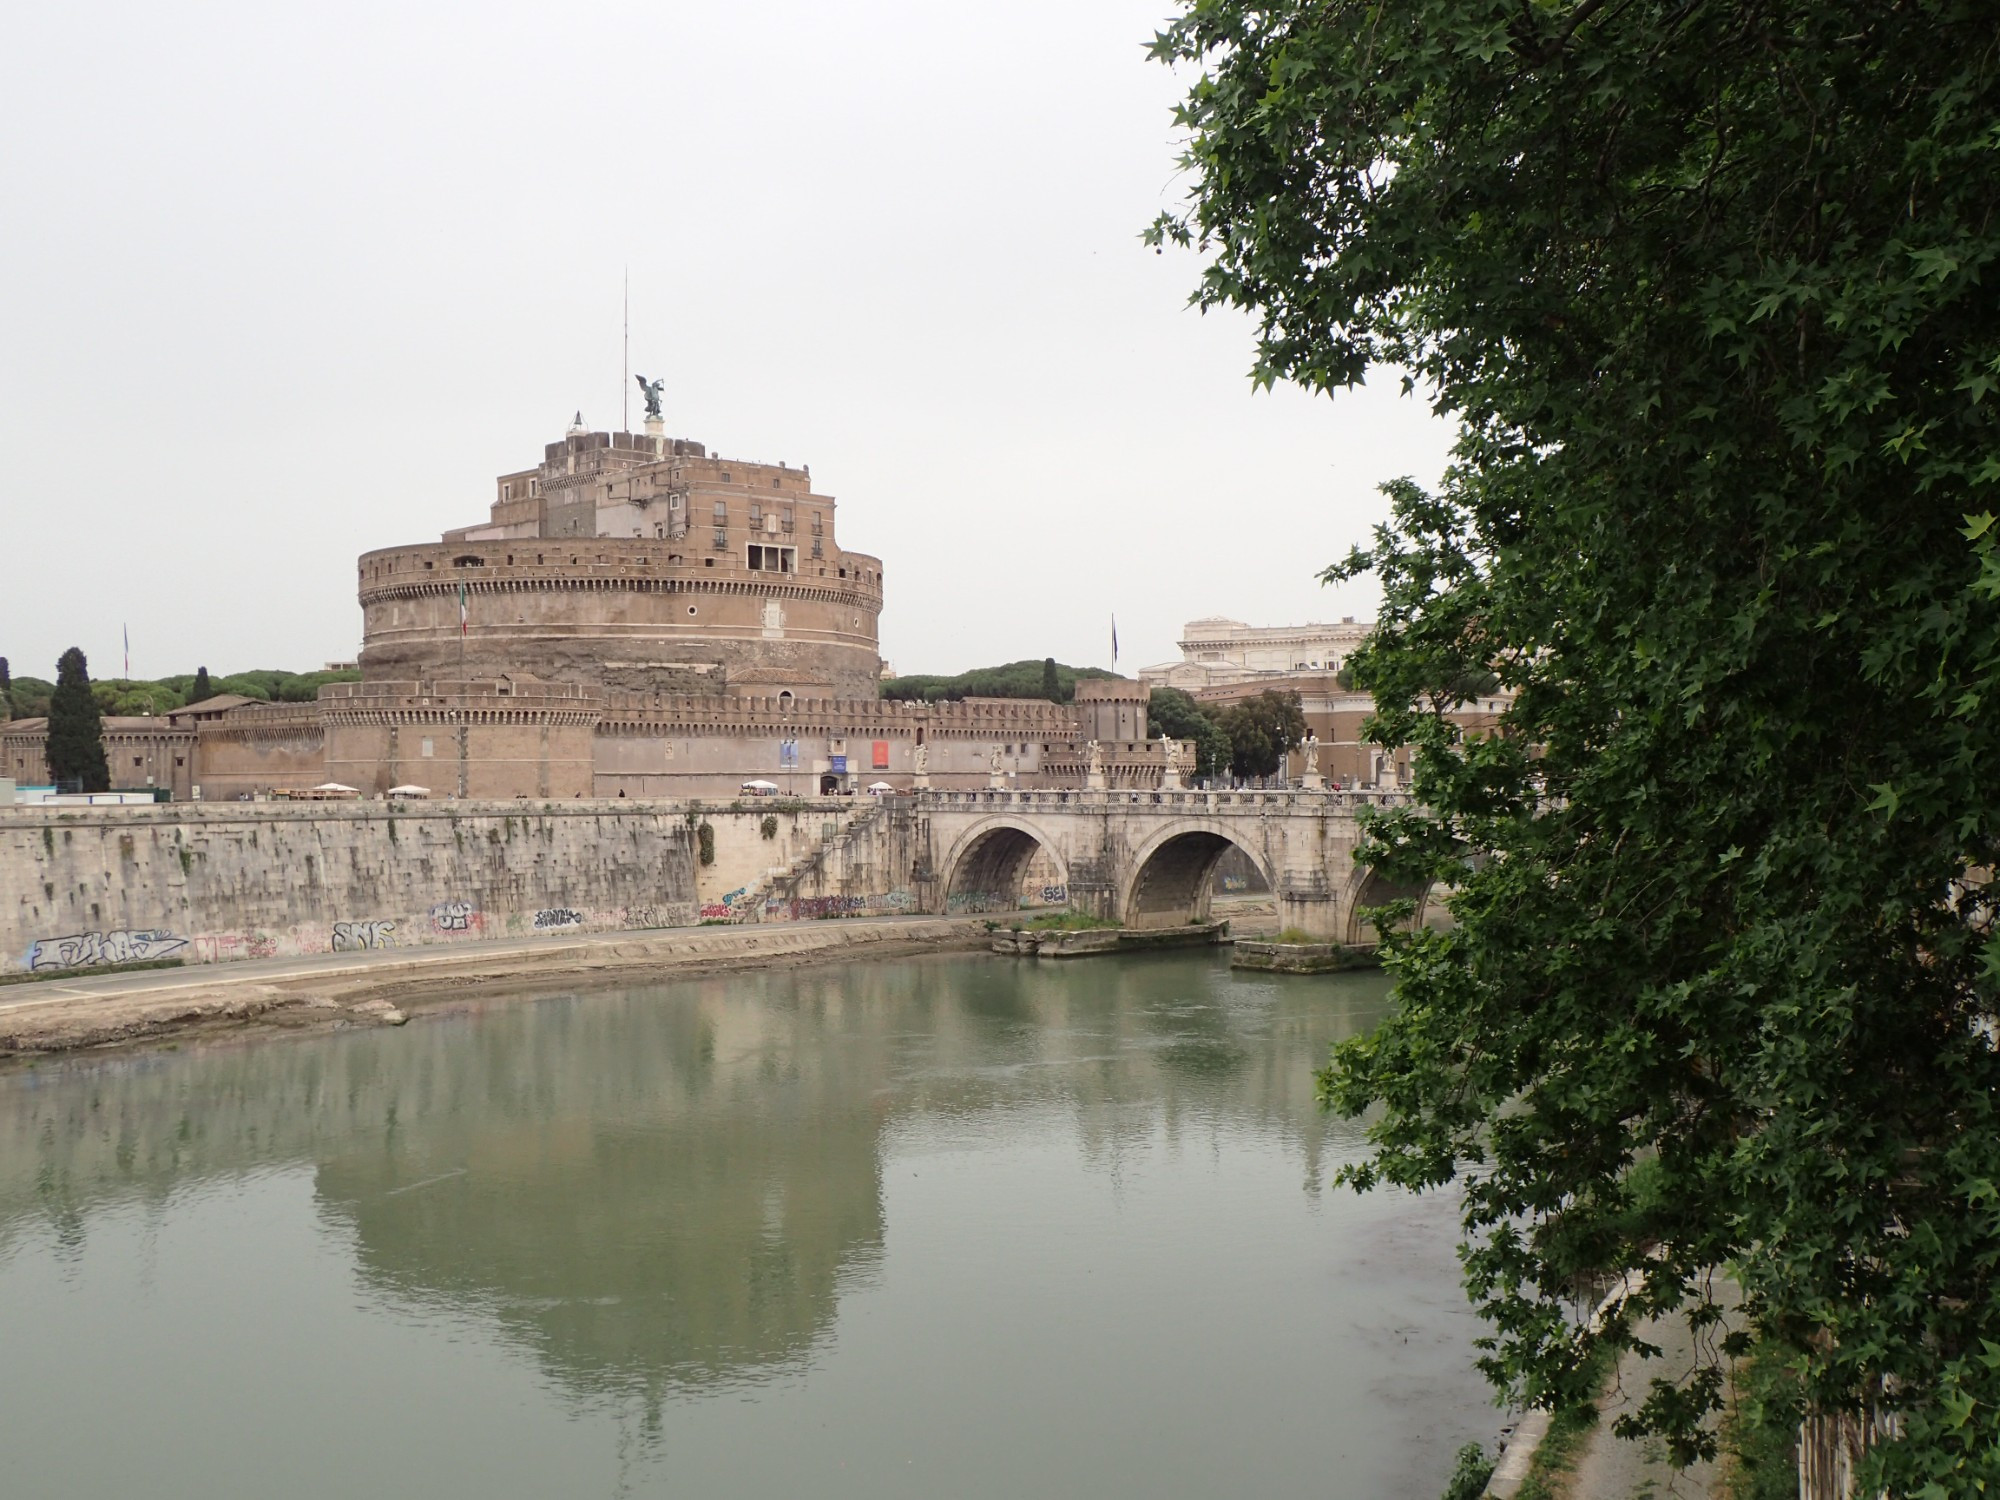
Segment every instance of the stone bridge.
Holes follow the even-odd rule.
[[[1407,804],[1403,793],[1317,790],[1220,791],[1022,790],[928,791],[893,799],[890,822],[903,824],[912,860],[910,886],[920,908],[932,912],[1013,911],[1023,904],[1023,879],[1041,854],[1057,868],[1071,907],[1136,928],[1173,926],[1207,918],[1214,869],[1229,848],[1240,849],[1261,873],[1275,896],[1280,922],[1322,939],[1361,945],[1376,940],[1365,909],[1393,900],[1425,897],[1426,892],[1397,887],[1354,858],[1361,834],[1356,815],[1363,807]]]

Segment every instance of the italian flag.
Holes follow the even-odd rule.
[[[458,598],[460,614],[462,640],[466,636],[468,622],[466,585],[462,582],[458,586]]]

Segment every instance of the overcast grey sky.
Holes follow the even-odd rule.
[[[7,454],[0,653],[38,677],[73,643],[112,677],[129,621],[134,675],[318,665],[358,649],[354,557],[483,518],[496,474],[532,464],[577,408],[598,428],[621,417],[620,276],[630,265],[632,367],[665,378],[668,431],[742,458],[811,464],[816,488],[839,499],[842,543],[885,558],[884,654],[902,671],[945,671],[1032,655],[1107,666],[1115,610],[1124,671],[1172,656],[1184,620],[1217,612],[1268,625],[1370,612],[1368,589],[1324,590],[1314,576],[1384,515],[1379,482],[1441,469],[1450,432],[1391,384],[1334,400],[1251,392],[1249,322],[1185,308],[1197,261],[1143,250],[1139,231],[1183,190],[1173,168],[1176,79],[1141,50],[1167,9],[1130,0],[1010,0],[977,8],[920,0],[528,5],[193,3],[14,6],[0,111],[0,432]]]

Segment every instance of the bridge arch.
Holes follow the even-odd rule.
[[[1357,864],[1344,895],[1346,922],[1345,942],[1351,946],[1372,946],[1379,940],[1369,913],[1371,909],[1394,901],[1411,900],[1415,902],[1414,915],[1397,923],[1397,930],[1407,931],[1423,923],[1435,887],[1430,883],[1414,884],[1395,881],[1369,865]]]
[[[1279,887],[1278,873],[1265,853],[1208,819],[1175,820],[1145,840],[1134,856],[1131,876],[1118,906],[1125,926],[1137,928],[1177,926],[1209,917],[1214,868],[1232,847],[1242,852],[1274,893]]]
[[[1038,853],[1050,855],[1061,874],[1062,899],[1048,904],[1062,904],[1067,901],[1067,862],[1060,841],[1028,819],[998,815],[973,824],[956,838],[942,865],[942,888],[946,912],[1014,911],[1022,905],[1022,882]]]

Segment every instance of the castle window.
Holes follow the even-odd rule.
[[[763,512],[760,502],[752,501],[749,508],[749,525],[753,530],[763,527]]]
[[[781,487],[781,479],[777,476],[772,476],[772,485],[774,489]]]
[[[815,512],[811,517],[812,522],[811,529],[814,536],[820,536],[823,532],[823,521],[822,514]]]
[[[719,500],[714,503],[713,512],[714,520],[718,523],[725,523],[727,519],[727,506],[725,502]]]
[[[528,494],[530,498],[538,497],[539,493],[539,481],[531,478],[528,482]]]
[[[790,573],[795,571],[796,548],[752,544],[747,548],[747,565],[750,570]]]
[[[794,532],[794,514],[791,508],[787,507],[782,513],[782,530],[786,533]]]
[[[511,500],[512,496],[512,485],[509,483],[503,483],[502,488],[502,500]]]
[[[815,559],[819,559],[823,558],[823,550],[822,543],[819,537],[815,536],[812,543],[811,552],[811,556]]]
[[[723,483],[732,483],[732,476],[729,471],[722,471],[720,475],[720,481]]]
[[[714,531],[713,538],[713,550],[722,551],[727,550],[729,545],[726,531],[719,528]]]

